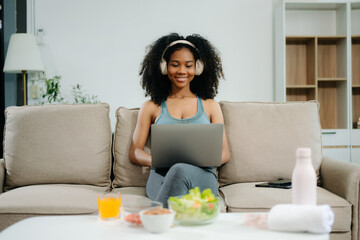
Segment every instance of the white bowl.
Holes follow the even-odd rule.
[[[123,211],[122,214],[124,218],[125,222],[131,223],[135,223],[139,226],[141,224],[139,214],[140,211],[152,208],[162,208],[163,204],[159,202],[153,201],[143,196],[127,194],[123,194],[121,197],[122,203],[122,207]]]
[[[153,215],[145,214],[143,213],[149,210],[144,210],[139,213],[141,221],[145,228],[147,230],[154,233],[159,233],[167,231],[173,224],[175,216],[175,212],[169,209],[170,213],[158,215]]]

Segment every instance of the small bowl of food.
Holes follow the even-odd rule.
[[[173,224],[175,215],[175,212],[166,208],[154,208],[152,209],[144,210],[139,213],[141,221],[146,230],[153,233],[159,233],[167,231]]]
[[[220,202],[218,198],[211,192],[211,189],[207,189],[202,192],[202,194],[197,186],[196,188],[190,190],[189,193],[183,196],[173,197],[168,198],[168,204],[170,209],[176,212],[175,220],[180,224],[185,225],[195,225],[208,224],[213,222],[218,216],[220,212]]]
[[[137,195],[127,194],[123,194],[122,197],[122,214],[124,217],[125,222],[132,223],[137,225],[141,225],[141,221],[139,213],[143,210],[156,209],[160,209],[164,206],[161,202],[153,201],[143,196]]]

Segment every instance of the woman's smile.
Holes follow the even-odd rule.
[[[188,78],[187,76],[175,76],[175,79],[178,81],[183,82],[189,79]]]

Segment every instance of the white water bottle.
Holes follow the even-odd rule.
[[[296,164],[292,174],[292,200],[293,204],[304,205],[316,205],[316,174],[314,169],[312,165],[311,156],[311,148],[298,148],[296,151]]]

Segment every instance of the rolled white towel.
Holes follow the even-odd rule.
[[[334,213],[329,205],[306,205],[284,204],[275,205],[275,206],[269,211],[267,223],[270,230],[282,231],[303,232],[303,231],[315,233],[330,233],[334,220]]]

